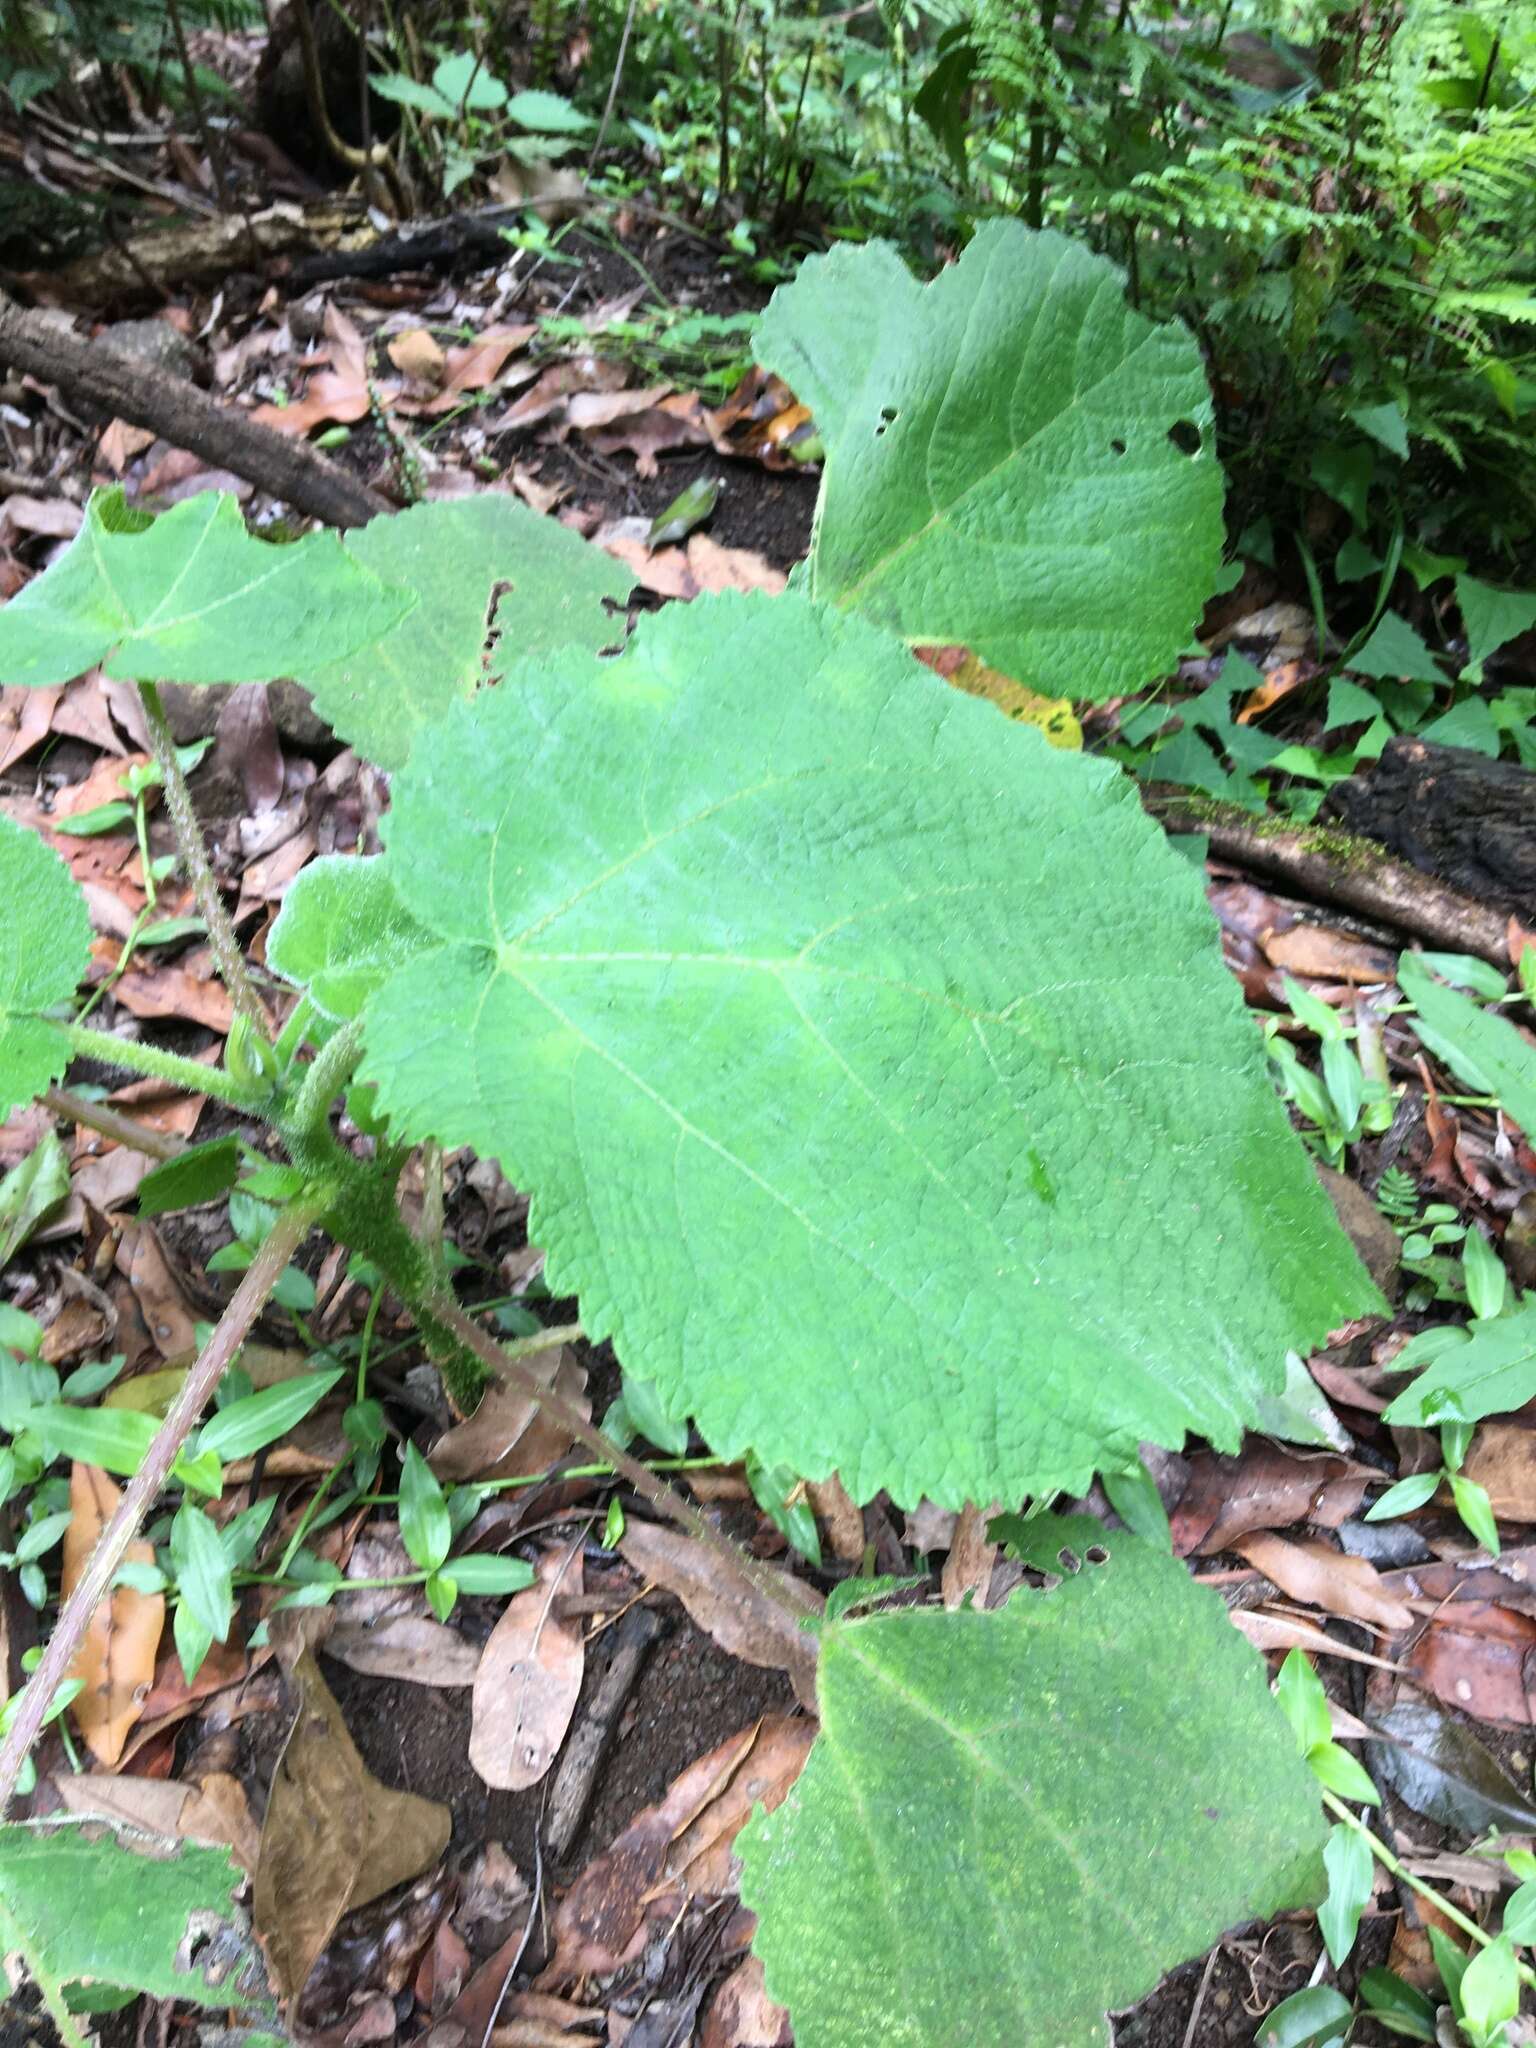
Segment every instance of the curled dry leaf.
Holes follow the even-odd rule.
[[[660,1802],[639,1814],[608,1849],[584,1869],[559,1906],[554,1921],[556,1951],[538,1986],[556,1989],[588,1975],[607,1975],[633,1960],[644,1947],[649,1929],[671,1923],[685,1899],[733,1895],[738,1882],[733,1843],[757,1803],[772,1812],[793,1786],[817,1733],[817,1724],[808,1718],[770,1716],[737,1734],[682,1772]]]
[[[1289,1452],[1263,1438],[1254,1437],[1236,1458],[1202,1452],[1191,1459],[1184,1492],[1169,1514],[1176,1555],[1214,1555],[1251,1530],[1271,1530],[1304,1520],[1315,1526],[1334,1528],[1358,1511],[1367,1485],[1379,1477],[1372,1469],[1335,1454],[1306,1455]]]
[[[681,1600],[691,1619],[730,1654],[759,1667],[786,1670],[802,1703],[814,1710],[818,1638],[800,1622],[818,1617],[826,1604],[818,1593],[788,1573],[775,1574],[785,1593],[782,1604],[733,1575],[703,1545],[672,1529],[631,1519],[619,1547],[630,1566]]]
[[[91,1753],[103,1766],[115,1766],[149,1695],[155,1673],[156,1653],[165,1615],[164,1597],[119,1586],[96,1608],[69,1673],[83,1684],[69,1711]],[[99,1536],[121,1499],[121,1489],[100,1469],[76,1462],[71,1467],[70,1492],[71,1522],[64,1534],[61,1597],[67,1599],[83,1572]],[[127,1548],[124,1561],[153,1566],[153,1547],[139,1539]]]
[[[862,1560],[865,1546],[864,1513],[851,1499],[837,1474],[833,1473],[827,1480],[810,1482],[807,1491],[812,1508],[825,1530],[832,1553],[843,1561],[857,1564]]]
[[[295,1720],[273,1780],[263,1829],[254,1890],[254,1918],[281,1991],[297,1995],[345,1911],[362,1906],[434,1864],[448,1844],[452,1821],[446,1806],[384,1786],[367,1770],[311,1651],[303,1649],[290,1673],[297,1697]]]
[[[387,353],[392,364],[413,383],[435,392],[440,386],[446,372],[446,361],[443,350],[426,328],[414,327],[392,336],[387,346]]]
[[[542,1779],[560,1748],[579,1696],[584,1668],[584,1643],[577,1624],[569,1625],[553,1616],[555,1598],[583,1591],[580,1535],[571,1545],[541,1555],[535,1584],[513,1597],[487,1642],[474,1681],[469,1759],[484,1783],[500,1789],[522,1789]]]
[[[958,1519],[950,1549],[941,1573],[942,1598],[946,1608],[957,1609],[970,1594],[976,1607],[985,1607],[998,1546],[987,1541],[986,1530],[989,1519],[1000,1511],[996,1505],[985,1511],[968,1502]]]
[[[493,1383],[471,1417],[446,1431],[431,1451],[427,1462],[443,1481],[529,1477],[545,1471],[571,1446],[569,1434],[545,1417],[538,1405],[514,1388]],[[524,1361],[524,1368],[590,1417],[590,1405],[585,1396],[586,1376],[572,1347],[562,1346],[535,1353]]]
[[[85,1773],[59,1775],[54,1784],[62,1804],[71,1814],[100,1817],[165,1837],[180,1838],[210,1846],[226,1846],[244,1870],[255,1870],[260,1837],[240,1782],[226,1773],[211,1773],[201,1784],[190,1784],[171,1779]]]
[[[1382,1585],[1379,1573],[1367,1559],[1341,1552],[1314,1538],[1287,1540],[1271,1534],[1254,1533],[1231,1547],[1291,1598],[1311,1606],[1396,1633],[1414,1625],[1413,1611],[1406,1601],[1392,1595]]]

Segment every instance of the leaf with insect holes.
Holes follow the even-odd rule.
[[[313,860],[290,885],[268,940],[267,963],[287,980],[306,989],[312,1001],[329,1016],[342,1021],[358,1015],[368,997],[393,971],[434,942],[433,935],[404,908],[394,888],[387,863],[376,858],[332,855]]]
[[[85,972],[90,958],[90,923],[84,897],[61,859],[34,833],[0,812],[0,1121],[61,1078],[70,1058],[68,1041],[59,1026],[39,1013],[69,1002]]]
[[[1212,406],[1198,347],[1181,323],[1155,325],[1127,305],[1121,271],[1063,236],[997,220],[981,227],[959,260],[921,288],[890,244],[843,245],[803,263],[793,282],[777,290],[755,333],[754,353],[813,409],[827,452],[810,561],[810,594],[857,610],[912,642],[965,643],[989,666],[1047,696],[1100,699],[1134,690],[1173,667],[1217,578],[1223,541],[1222,480],[1212,441]]]
[[[1378,1302],[1289,1128],[1217,943],[1198,875],[1164,841],[1112,765],[1059,751],[942,682],[868,624],[790,596],[705,598],[645,620],[625,656],[529,662],[424,738],[394,792],[385,860],[402,902],[440,941],[391,977],[366,1006],[363,1075],[402,1134],[473,1146],[533,1196],[530,1238],[547,1249],[551,1291],[579,1294],[589,1338],[612,1337],[628,1374],[652,1381],[667,1413],[693,1415],[713,1448],[819,1479],[836,1468],[852,1496],[960,1504],[1086,1486],[1093,1471],[1196,1430],[1232,1449],[1295,1351]]]
[[[594,652],[623,640],[626,621],[609,607],[622,606],[634,580],[627,570],[564,526],[501,492],[424,505],[376,520],[345,537],[346,554],[387,581],[418,592],[417,608],[366,644],[356,642],[329,666],[308,668],[297,676],[314,694],[316,707],[343,739],[384,768],[402,766],[419,734],[485,681],[487,640],[497,635],[492,674],[503,660],[574,645]]]
[[[110,677],[203,684],[263,680],[301,672],[377,640],[414,608],[410,589],[389,587],[333,535],[317,533],[285,545],[258,540],[248,532],[236,500],[226,493],[200,493],[153,519],[125,507],[120,489],[93,495],[76,540],[0,610],[0,682],[38,686],[67,682],[99,662]]]
[[[910,1609],[824,1626],[817,1681],[822,1729],[799,1781],[773,1814],[758,1814],[739,1838],[743,1902],[760,1917],[755,1942],[771,1997],[788,2006],[799,2048],[839,2048],[876,2040],[885,2048],[950,2048],[958,2012],[974,2048],[1047,2040],[1056,2048],[1095,2048],[1111,2039],[1105,2013],[1135,2003],[1178,1960],[1201,1953],[1230,1925],[1318,1899],[1324,1831],[1313,1782],[1267,1689],[1263,1664],[1229,1626],[1221,1602],[1167,1553],[1083,1517],[1032,1522],[1030,1558],[1063,1575],[1049,1590],[1019,1590],[1001,1611]]]
[[[146,1842],[128,1829],[120,1836],[103,1822],[51,1821],[0,1825],[0,1950],[18,1949],[41,1979],[115,1986],[154,1997],[225,2008],[264,2002],[266,1990],[263,1968],[232,1894],[245,1878],[224,1849]]]

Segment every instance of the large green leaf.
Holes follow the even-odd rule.
[[[1019,1590],[1001,1612],[907,1610],[825,1628],[817,1677],[822,1730],[797,1785],[772,1815],[758,1815],[740,1838],[743,1901],[760,1916],[755,1942],[772,1997],[788,2005],[800,2048],[1012,2048],[1022,2042],[1093,2048],[1111,2040],[1105,2014],[1140,1999],[1173,1964],[1204,1951],[1227,1926],[1319,1898],[1324,1827],[1314,1782],[1266,1688],[1261,1661],[1228,1624],[1220,1600],[1166,1553],[1088,1521],[1041,1521],[1042,1557],[1066,1547],[1077,1563],[1051,1591]]]
[[[322,1011],[336,1019],[352,1019],[391,971],[434,943],[433,936],[400,904],[386,861],[346,856],[325,856],[312,862],[290,886],[268,940],[267,963],[287,980],[305,988]]]
[[[836,1467],[852,1491],[961,1503],[1085,1485],[1092,1470],[1193,1429],[1233,1448],[1262,1391],[1282,1386],[1285,1354],[1379,1303],[1287,1125],[1192,867],[1169,848],[1112,765],[1062,753],[931,675],[884,633],[795,597],[702,599],[645,621],[625,656],[529,663],[422,738],[396,790],[385,859],[403,904],[443,943],[393,976],[366,1009],[364,1065],[397,1129],[492,1154],[535,1201],[529,1234],[546,1247],[555,1291],[580,1293],[584,1325],[716,1445],[817,1477]]]
[[[843,245],[803,263],[794,281],[776,293],[756,332],[755,353],[812,407],[828,451],[811,558],[811,594],[858,610],[913,642],[963,642],[994,667],[1049,695],[1100,699],[1133,690],[1173,667],[1214,584],[1223,542],[1221,473],[1212,446],[1210,398],[1197,346],[1182,325],[1154,325],[1127,305],[1119,270],[1060,235],[996,221],[982,227],[959,261],[922,289],[888,244]],[[1188,454],[1169,437],[1174,428],[1200,444]]]
[[[40,1977],[98,1983],[219,2008],[247,2004],[264,1996],[263,1971],[230,1895],[244,1879],[224,1850],[146,1841],[143,1855],[101,1823],[51,1822],[0,1826],[0,1950],[17,1946]]]
[[[514,658],[572,644],[595,652],[624,638],[625,622],[608,608],[625,600],[633,575],[569,529],[501,492],[430,504],[376,520],[346,538],[346,550],[388,582],[417,591],[418,607],[373,644],[357,647],[336,663],[299,676],[313,690],[317,708],[341,736],[382,767],[401,767],[416,736],[485,679],[493,591],[505,585],[493,613],[498,655]]]
[[[287,545],[258,541],[248,533],[234,497],[210,492],[192,497],[150,522],[124,508],[120,491],[94,495],[78,535],[49,568],[0,609],[0,682],[43,686],[68,681],[99,661],[111,677],[204,684],[259,680],[296,673],[377,639],[413,608],[411,592],[387,586],[331,534],[315,534]]]
[[[90,929],[86,903],[63,861],[34,833],[0,812],[0,1120],[47,1088],[64,1073],[69,1057],[68,1041],[59,1026],[37,1013],[69,1001],[89,965]]]

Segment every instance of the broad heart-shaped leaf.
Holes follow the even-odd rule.
[[[154,1855],[138,1854],[102,1823],[49,1822],[0,1826],[0,1948],[20,1947],[30,1966],[51,1981],[78,1979],[211,2006],[238,2006],[265,1999],[262,1968],[231,1896],[243,1877],[223,1849],[158,1843]]]
[[[821,1731],[798,1783],[772,1815],[758,1814],[739,1838],[743,1901],[760,1916],[755,1940],[771,1996],[789,2007],[798,2048],[1013,2048],[1019,2043],[1095,2048],[1111,2039],[1105,2015],[1145,1995],[1167,1969],[1207,1948],[1228,1926],[1320,1898],[1323,1825],[1315,1785],[1266,1686],[1262,1662],[1229,1625],[1220,1600],[1166,1553],[1088,1520],[1043,1519],[1040,1538],[1077,1562],[1050,1591],[1019,1590],[1001,1612],[906,1610],[824,1628],[818,1673]]]
[[[86,902],[62,860],[36,834],[0,812],[0,1120],[42,1092],[63,1074],[69,1059],[68,1041],[59,1026],[37,1013],[69,1001],[89,965],[90,927]]]
[[[267,961],[284,978],[304,988],[322,1011],[338,1020],[357,1016],[369,996],[396,968],[433,943],[433,936],[402,905],[394,889],[388,864],[382,860],[332,855],[314,860],[291,884],[268,940]]]
[[[1168,848],[1116,768],[1062,752],[939,680],[865,622],[789,596],[701,599],[645,621],[623,657],[528,663],[421,739],[386,818],[387,864],[403,904],[443,942],[388,981],[366,1008],[364,1066],[397,1130],[494,1155],[534,1202],[529,1235],[547,1249],[552,1287],[581,1295],[583,1325],[727,1456],[748,1448],[809,1478],[837,1469],[855,1499],[1015,1500],[1025,1492],[1083,1489],[1096,1465],[1126,1466],[1142,1438],[1175,1445],[1191,1429],[1233,1448],[1261,1390],[1279,1391],[1286,1354],[1379,1302],[1287,1126],[1192,866]]]
[[[499,659],[539,654],[567,644],[596,652],[623,639],[626,621],[608,608],[623,603],[634,581],[628,570],[567,528],[501,492],[425,505],[377,520],[345,538],[347,552],[387,581],[416,591],[417,608],[372,644],[355,646],[341,660],[298,676],[313,691],[317,708],[339,734],[369,759],[389,769],[402,766],[417,735],[483,681],[494,590],[505,585],[494,610]]]
[[[912,642],[964,642],[989,665],[1046,695],[1098,699],[1133,690],[1173,667],[1215,582],[1223,541],[1221,472],[1211,445],[1211,403],[1197,346],[1182,324],[1154,325],[1127,305],[1118,269],[1062,236],[998,221],[982,226],[959,261],[922,289],[889,244],[843,245],[803,263],[794,281],[776,292],[756,332],[755,353],[813,409],[828,451],[811,557],[811,595],[855,608]],[[1169,438],[1172,429],[1199,441],[1192,455]]]
[[[111,677],[204,684],[258,680],[297,673],[379,637],[414,607],[410,590],[388,587],[331,534],[315,534],[286,545],[251,537],[233,496],[202,492],[150,521],[124,507],[120,490],[93,495],[78,535],[50,567],[0,609],[0,682],[42,686],[68,681],[99,661]]]

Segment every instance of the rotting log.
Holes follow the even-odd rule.
[[[1416,869],[1438,878],[1466,895],[1517,917],[1523,925],[1536,930],[1536,771],[1511,762],[1413,737],[1400,737],[1389,742],[1376,764],[1335,785],[1323,804],[1321,816],[1380,843]]]
[[[1322,904],[1338,905],[1376,919],[1437,948],[1473,954],[1507,971],[1512,954],[1509,915],[1435,880],[1417,868],[1397,860],[1374,841],[1348,833],[1338,826],[1292,825],[1233,805],[1199,798],[1165,784],[1150,786],[1143,795],[1148,808],[1169,831],[1205,834],[1212,854],[1286,885]]]
[[[332,526],[356,527],[391,509],[387,500],[297,437],[283,435],[210,398],[195,386],[166,375],[99,342],[84,343],[40,314],[23,309],[0,292],[0,362],[59,388],[69,400],[87,403],[143,428],[266,490],[298,511]]]

